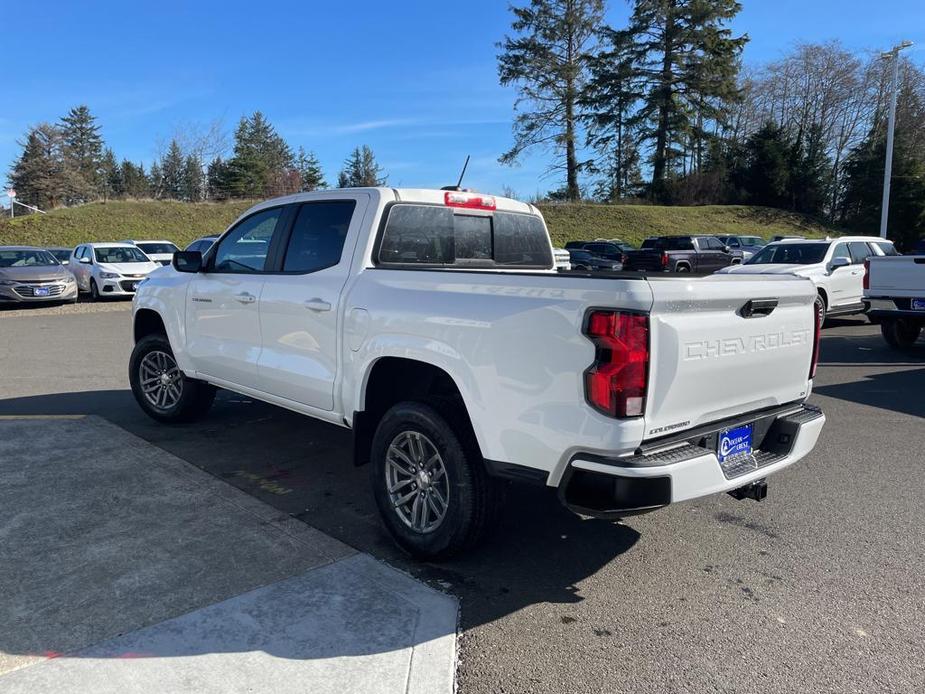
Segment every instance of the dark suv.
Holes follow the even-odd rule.
[[[697,236],[672,236],[652,237],[646,240],[640,250],[625,252],[623,256],[623,269],[656,272],[702,273],[711,273],[724,267],[742,263],[743,253],[725,246],[716,236]]]

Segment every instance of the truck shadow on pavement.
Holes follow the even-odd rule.
[[[826,396],[891,411],[925,418],[925,399],[921,396],[925,391],[925,367],[920,369],[885,372],[869,375],[862,380],[847,383],[819,386],[814,389],[814,394]]]
[[[211,414],[194,425],[159,426],[141,413],[128,389],[53,394],[0,400],[0,415],[97,415],[252,495],[279,510],[461,599],[463,629],[488,623],[536,603],[572,604],[582,601],[577,585],[633,546],[640,536],[634,529],[620,523],[581,518],[562,508],[552,491],[541,487],[511,487],[500,523],[493,534],[474,552],[438,565],[413,561],[395,547],[383,530],[369,488],[367,467],[357,468],[352,465],[350,432],[229,392],[220,392]]]

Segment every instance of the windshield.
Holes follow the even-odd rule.
[[[37,250],[0,250],[0,268],[34,267],[41,266],[56,266],[60,264],[51,254],[44,250],[35,249]]]
[[[131,246],[123,247],[99,247],[94,249],[96,261],[100,263],[143,263],[150,262],[148,258],[138,248]]]
[[[803,265],[819,263],[823,260],[829,247],[829,243],[786,243],[782,244],[773,244],[765,247],[745,263],[749,265],[774,264],[798,264]]]
[[[135,245],[147,254],[173,254],[179,250],[173,243],[158,242],[156,243],[138,243]]]
[[[742,237],[739,237],[742,244],[746,246],[765,246],[765,241],[761,237],[751,236],[746,236]]]
[[[52,255],[59,261],[63,263],[69,261],[70,256],[72,251],[69,249],[51,249],[47,251]]]

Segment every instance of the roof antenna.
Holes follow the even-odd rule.
[[[441,188],[441,190],[456,191],[462,191],[461,185],[469,163],[471,155],[467,155],[465,162],[457,183],[455,186],[445,186]]]

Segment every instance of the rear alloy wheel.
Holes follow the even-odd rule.
[[[887,343],[895,349],[902,350],[907,350],[911,348],[919,338],[922,328],[920,324],[914,323],[906,319],[900,318],[883,322],[880,327],[882,335]]]
[[[177,364],[166,336],[159,334],[145,337],[137,343],[130,359],[130,382],[135,399],[144,411],[155,420],[168,423],[193,421],[206,413],[212,405],[216,390],[214,386],[185,376]]]
[[[95,302],[100,300],[100,293],[96,284],[95,279],[91,278],[89,286],[90,286],[90,300]]]
[[[827,309],[825,300],[821,294],[817,294],[815,302],[815,307],[820,327],[824,325],[826,319]]]
[[[421,402],[403,402],[392,407],[382,418],[373,439],[371,453],[371,479],[374,497],[386,528],[399,546],[413,556],[428,559],[446,558],[474,546],[490,527],[500,507],[500,490],[496,481],[488,476],[480,457],[472,445],[464,445],[465,435],[460,436],[435,407]],[[458,421],[459,417],[454,413],[450,421]]]

